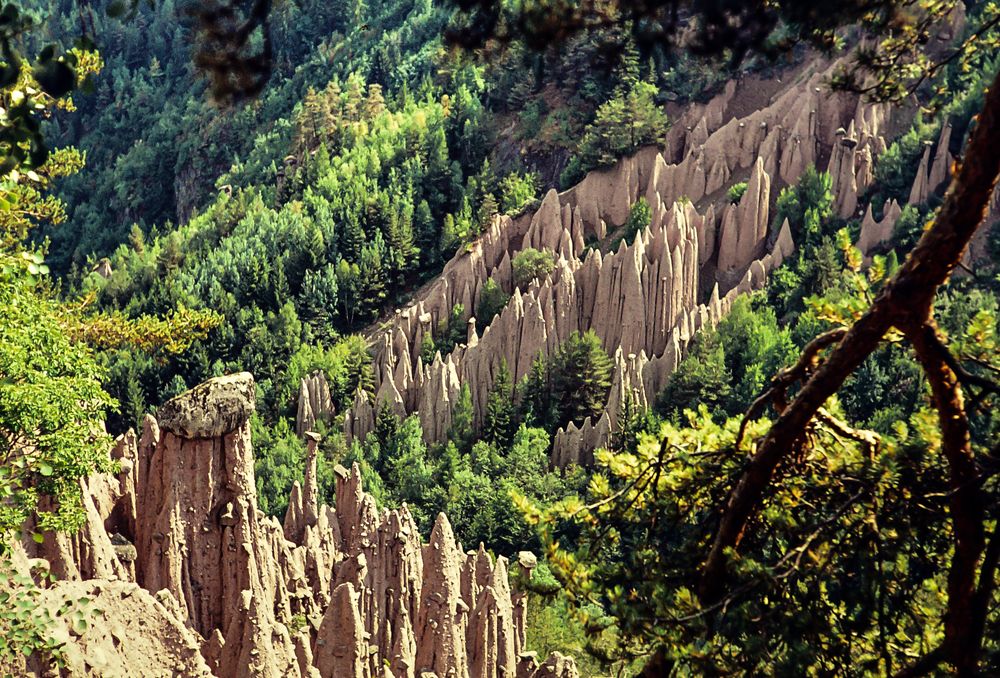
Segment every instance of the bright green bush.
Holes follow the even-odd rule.
[[[540,251],[530,247],[520,250],[511,262],[515,287],[516,286],[524,290],[534,279],[543,280],[554,270],[554,255],[548,250]]]

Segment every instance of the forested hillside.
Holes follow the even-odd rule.
[[[383,6],[278,9],[274,19],[278,54],[272,82],[260,99],[240,109],[219,112],[206,97],[204,84],[193,71],[173,7],[141,8],[135,20],[122,22],[94,12],[105,65],[91,92],[76,95],[76,111],[52,120],[52,139],[77,145],[87,153],[88,169],[59,184],[70,218],[47,233],[52,239],[48,260],[81,294],[96,290],[98,305],[130,315],[164,313],[179,306],[222,313],[221,327],[176,360],[164,361],[123,350],[109,358],[108,388],[120,404],[107,420],[113,433],[138,424],[144,412],[206,378],[237,369],[251,370],[261,391],[258,447],[267,507],[279,514],[302,455],[290,425],[302,376],[325,368],[336,412],[346,410],[357,388],[370,382],[362,340],[349,337],[406,299],[456,252],[479,236],[497,213],[516,214],[536,201],[545,182],[561,181],[548,164],[556,156],[558,170],[571,157],[565,182],[660,138],[668,127],[658,84],[680,76],[661,51],[641,61],[636,49],[600,57],[600,39],[580,40],[568,54],[540,55],[516,45],[499,61],[478,62],[452,50],[442,37],[450,8],[390,3]],[[432,499],[419,485],[397,495],[418,497],[428,507],[450,507],[460,521],[465,512],[445,498]],[[500,534],[501,543],[511,543],[502,519],[480,516],[477,534]],[[465,337],[464,318],[438,341],[444,351]],[[479,466],[467,481],[487,491],[495,471]],[[544,465],[544,448],[528,470],[498,472],[503,477],[530,476]],[[311,30],[285,41],[283,31],[307,21]],[[539,146],[542,128],[559,130],[559,141]],[[74,34],[73,11],[61,14],[63,35]],[[547,97],[567,100],[557,109],[543,113]],[[146,32],[175,39],[147,45]],[[517,520],[506,497],[498,510]],[[530,159],[539,151],[549,159],[537,165]]]
[[[69,43],[81,24],[100,40],[104,70],[91,91],[76,95],[77,111],[54,120],[50,135],[56,145],[75,145],[88,154],[90,171],[59,186],[72,210],[75,228],[53,231],[52,260],[62,271],[106,254],[128,239],[133,223],[143,231],[183,224],[210,205],[220,188],[273,190],[291,155],[316,150],[316,135],[299,129],[318,93],[344,95],[349,123],[373,85],[396,113],[428,98],[446,103],[448,164],[458,162],[462,171],[437,180],[444,195],[428,202],[437,221],[450,212],[457,221],[456,236],[473,227],[487,193],[500,204],[504,176],[525,171],[520,155],[534,154],[547,183],[559,182],[559,170],[571,158],[563,186],[578,180],[586,169],[610,162],[658,136],[652,103],[698,95],[719,78],[690,82],[698,67],[676,66],[661,50],[641,61],[637,51],[603,54],[600,38],[583,39],[564,54],[538,55],[516,44],[499,59],[474,64],[448,47],[441,34],[454,10],[430,3],[290,3],[278,5],[271,20],[275,67],[267,90],[251,105],[222,113],[212,104],[190,60],[192,21],[174,2],[159,3],[155,9],[140,4],[135,18],[124,22],[93,6],[68,1],[39,9],[45,29],[39,40],[55,38]],[[512,186],[504,210],[516,210],[525,196]],[[291,196],[266,192],[267,204],[276,207]],[[625,114],[636,119],[625,138],[619,133]]]
[[[85,291],[91,284],[84,279],[103,257],[112,259],[113,281],[102,288],[102,302],[129,312],[166,310],[180,303],[222,309],[236,333],[249,336],[267,326],[273,347],[256,347],[259,356],[240,356],[225,338],[185,365],[156,370],[130,364],[128,384],[142,383],[143,394],[116,392],[124,406],[122,427],[151,405],[189,385],[238,360],[266,382],[275,381],[277,366],[286,367],[300,343],[332,342],[335,335],[360,329],[437,271],[456,249],[477,236],[494,212],[515,213],[536,198],[543,179],[520,155],[536,138],[544,97],[571,72],[586,85],[566,82],[561,95],[575,98],[552,116],[574,111],[575,120],[559,123],[576,172],[614,159],[661,135],[666,118],[654,108],[658,87],[646,81],[664,77],[663,65],[651,60],[640,67],[637,54],[629,52],[597,69],[580,66],[598,52],[597,40],[577,47],[576,69],[552,56],[544,67],[537,56],[515,49],[500,63],[473,63],[449,51],[440,36],[451,10],[429,5],[282,7],[274,15],[275,73],[262,98],[240,109],[221,112],[212,105],[190,64],[183,17],[171,4],[140,9],[134,20],[122,22],[69,2],[45,25],[56,37],[73,35],[81,12],[102,38],[103,70],[91,89],[76,96],[76,111],[53,119],[49,135],[55,145],[72,144],[86,153],[88,170],[59,184],[71,219],[48,229],[50,264]],[[247,247],[247,231],[272,233]],[[619,132],[626,114],[636,118],[624,139]],[[519,76],[533,62],[534,86]],[[217,282],[236,299],[222,300]]]
[[[994,141],[1000,140],[1000,14],[994,2],[855,3],[807,12],[797,3],[615,3],[609,7],[405,0],[274,3],[240,49],[267,54],[266,80],[241,99],[226,102],[199,45],[218,19],[179,3],[59,2],[11,13],[0,77],[8,132],[0,208],[0,454],[0,527],[21,537],[3,541],[2,582],[13,582],[0,622],[22,640],[0,645],[0,666],[23,671],[97,655],[127,656],[130,645],[53,631],[67,613],[84,620],[103,583],[73,606],[29,576],[31,558],[44,558],[60,580],[136,582],[136,602],[163,632],[152,658],[186,656],[202,675],[254,675],[457,676],[857,675],[989,675],[1000,670],[998,592],[1000,209]],[[241,16],[271,3],[227,3]],[[215,574],[210,551],[234,553]],[[14,48],[39,58],[15,69]]]

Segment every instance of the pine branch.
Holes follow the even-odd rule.
[[[878,348],[889,329],[895,327],[914,330],[927,325],[936,293],[958,264],[967,246],[986,214],[1000,169],[1000,102],[1000,76],[998,72],[985,98],[984,105],[968,144],[964,159],[957,171],[933,226],[927,230],[902,266],[883,288],[867,312],[858,319],[842,337],[774,423],[730,495],[722,513],[720,524],[701,572],[700,597],[708,604],[723,597],[728,587],[729,573],[727,551],[738,548],[749,523],[757,514],[778,465],[795,449],[826,400],[837,392],[849,375]],[[954,621],[949,651],[966,645],[966,640],[955,636],[958,630]],[[960,607],[966,603],[963,586],[955,589]],[[963,560],[961,573],[967,569]]]

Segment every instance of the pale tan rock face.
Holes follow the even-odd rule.
[[[931,191],[938,189],[944,182],[951,178],[951,167],[954,161],[949,151],[949,146],[952,134],[952,127],[949,119],[943,124],[928,179],[928,189]]]
[[[92,579],[84,581],[60,581],[43,591],[39,602],[55,620],[54,638],[65,643],[64,656],[65,666],[58,675],[103,678],[128,678],[134,676],[172,676],[179,675],[203,678],[212,676],[207,663],[200,653],[201,638],[145,589],[128,582]],[[72,617],[58,612],[61,606],[85,598],[89,599],[95,611],[88,619],[86,630],[72,629]],[[32,661],[27,665],[11,671],[11,675],[50,675]]]
[[[730,205],[724,215],[718,261],[718,269],[725,272],[742,271],[750,264],[767,235],[770,195],[770,178],[764,170],[763,160],[758,158],[751,172],[746,191],[736,206]]]
[[[606,169],[591,172],[582,182],[562,193],[548,191],[537,210],[494,219],[483,235],[446,264],[443,274],[371,337],[375,360],[375,403],[362,396],[346,414],[344,430],[349,439],[362,438],[371,430],[378,404],[388,402],[397,415],[418,413],[428,442],[440,442],[448,429],[454,397],[464,383],[471,388],[476,426],[482,422],[488,391],[501,360],[506,360],[516,381],[525,375],[536,356],[550,354],[571,332],[594,329],[610,352],[621,346],[626,354],[644,352],[663,379],[670,372],[664,351],[680,349],[701,318],[713,318],[707,307],[699,308],[698,293],[719,282],[724,296],[732,289],[747,291],[763,283],[763,277],[790,255],[794,246],[788,231],[767,251],[772,182],[795,183],[807,167],[828,151],[836,153],[837,210],[844,215],[855,212],[858,193],[870,184],[875,160],[885,148],[884,134],[891,109],[886,105],[873,105],[847,94],[832,94],[822,88],[837,63],[818,62],[789,79],[762,108],[736,117],[730,112],[740,108],[741,84],[731,83],[708,104],[692,106],[667,133],[664,149],[648,147]],[[426,366],[419,358],[422,337],[458,302],[466,305],[466,320],[474,314],[480,288],[491,277],[514,297],[482,334],[470,332],[466,344]],[[510,263],[517,252],[528,246],[552,250],[559,261],[550,279],[521,290],[513,289]],[[616,233],[639,197],[647,199],[653,216],[650,226],[634,243],[610,253],[584,248],[584,241]],[[729,183],[746,176],[749,186],[740,204],[730,207],[718,198]],[[676,328],[679,345],[670,343]]]
[[[908,203],[912,205],[919,205],[926,202],[932,189],[929,177],[930,146],[926,146],[915,177],[908,200]]]
[[[166,590],[178,600],[190,625],[205,638],[218,631],[224,644],[218,650],[218,675],[223,676],[252,675],[299,675],[289,631],[276,618],[274,601],[283,593],[263,516],[257,511],[249,417],[253,411],[254,383],[249,373],[213,379],[169,401],[160,411],[155,425],[151,421],[139,447],[145,474],[137,488],[137,582],[149,591]]]
[[[352,406],[345,415],[344,430],[348,442],[354,439],[363,440],[374,427],[375,411],[371,398],[365,390],[357,388]]]
[[[85,522],[75,534],[44,532],[42,544],[37,543],[29,536],[33,531],[33,523],[29,522],[22,534],[22,547],[29,558],[41,558],[49,562],[49,568],[54,575],[65,580],[101,579],[106,580],[128,580],[134,577],[135,548],[123,543],[119,548],[105,528],[104,516],[110,514],[119,496],[114,483],[99,476],[81,482]],[[40,506],[44,511],[53,509],[44,498]]]
[[[105,635],[72,640],[91,667],[106,666],[106,674],[87,669],[70,675],[136,675],[114,672],[123,660],[150,669],[141,675],[173,675],[182,662],[191,667],[189,675],[281,677],[414,678],[432,670],[440,676],[515,676],[517,657],[524,652],[526,611],[509,588],[505,558],[494,560],[482,549],[466,555],[456,541],[446,517],[440,516],[426,546],[407,507],[380,511],[362,487],[360,469],[336,467],[336,510],[319,504],[316,470],[319,436],[308,431],[304,484],[295,485],[283,526],[257,511],[248,415],[241,420],[234,413],[251,411],[254,386],[249,374],[212,380],[171,401],[168,430],[148,415],[138,445],[133,434],[120,439],[114,453],[123,460],[121,475],[91,477],[87,486],[95,489],[81,543],[61,545],[48,553],[68,580],[57,586],[94,585],[113,592]],[[156,635],[144,664],[137,659],[145,649],[131,641],[144,642],[146,632]],[[96,573],[140,584],[91,579]],[[134,595],[141,605],[114,602],[120,590],[122,600]],[[20,564],[39,553],[18,549]],[[109,655],[103,648],[110,632],[116,647]],[[132,558],[127,565],[120,556],[121,549],[131,549]],[[214,409],[208,413],[197,410],[202,403]],[[116,530],[113,540],[104,526]]]
[[[113,272],[110,260],[106,258],[102,258],[92,270],[105,279],[110,278]]]
[[[858,141],[853,133],[854,126],[852,121],[851,130],[842,134],[838,134],[838,140],[833,146],[830,162],[827,170],[831,176],[835,198],[834,211],[842,218],[851,218],[857,208],[858,190],[856,168],[856,161]]]
[[[462,555],[457,547],[451,527],[444,515],[440,514],[432,530],[429,543],[423,547],[423,562],[426,586],[422,588],[418,626],[420,630],[417,642],[416,666],[418,674],[430,672],[440,675],[453,675],[459,678],[468,677],[468,665],[460,659],[465,656],[465,638],[464,629],[468,622],[469,604],[461,599],[461,581]]]
[[[314,526],[318,523],[319,511],[319,492],[317,476],[317,461],[318,447],[321,437],[316,432],[308,431],[305,434],[307,446],[304,480],[303,515],[304,527],[309,526]]]
[[[770,272],[792,254],[795,245],[787,224],[771,235],[770,209],[779,185],[792,184],[820,157],[830,157],[838,215],[854,216],[859,195],[873,180],[873,166],[884,147],[891,108],[887,105],[867,103],[855,95],[831,93],[823,87],[838,63],[817,62],[798,71],[761,109],[740,113],[741,84],[731,83],[708,104],[693,106],[668,130],[664,148],[648,147],[606,169],[596,170],[564,193],[547,192],[537,209],[512,218],[498,217],[478,240],[454,257],[441,276],[373,336],[377,401],[390,403],[397,416],[418,413],[427,442],[440,442],[446,435],[455,398],[464,384],[471,389],[475,426],[481,425],[490,386],[503,360],[517,381],[525,375],[536,357],[550,355],[572,332],[593,330],[611,354],[620,347],[625,356],[644,354],[640,371],[629,360],[616,365],[615,383],[621,383],[624,368],[637,373],[626,388],[646,391],[639,400],[651,401],[650,389],[662,387],[695,331],[722,318],[731,304],[731,293],[746,293],[762,286]],[[457,303],[467,303],[470,289],[475,305],[478,291],[491,276],[513,297],[482,333],[470,332],[466,344],[426,365],[419,358],[422,336]],[[595,445],[607,444],[601,419],[576,423],[557,433],[552,454],[554,463],[588,463]],[[522,289],[513,289],[509,262],[528,246],[553,252],[557,260],[552,276]],[[616,251],[583,248],[585,240],[616,234],[641,196],[650,204],[651,225]],[[344,431],[350,439],[363,438],[373,426],[375,407],[362,396],[346,414]],[[745,177],[749,186],[737,205],[722,199],[726,187]],[[608,402],[607,427],[615,429],[620,392]],[[721,289],[709,303],[699,303],[699,294],[717,284]]]
[[[334,409],[330,389],[324,372],[317,371],[301,380],[297,406],[296,431],[299,436],[303,436],[309,431],[315,430],[317,421],[328,422],[334,413]]]
[[[160,430],[190,439],[219,437],[234,431],[245,423],[253,413],[255,405],[254,381],[251,375],[245,372],[210,380],[181,395],[166,402],[156,413]]]
[[[895,224],[901,212],[901,208],[895,200],[891,201],[887,200],[883,207],[883,217],[881,221],[875,221],[872,206],[869,205],[861,224],[859,239],[856,246],[865,256],[869,255],[875,247],[891,239]]]
[[[302,532],[304,525],[304,513],[302,489],[298,481],[294,481],[283,523],[283,532],[287,540],[292,541],[299,541],[302,536]]]
[[[787,217],[783,222],[773,249],[772,253],[777,259],[775,265],[780,265],[781,261],[791,255],[794,250],[794,242],[791,233],[791,229]]]
[[[371,675],[368,669],[368,645],[359,607],[359,596],[351,582],[344,582],[334,590],[333,599],[326,611],[318,631],[314,656],[321,678],[335,678],[344,677],[366,678]]]

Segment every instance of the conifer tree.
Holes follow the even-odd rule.
[[[380,446],[381,456],[374,464],[376,470],[381,471],[385,460],[392,455],[392,450],[399,427],[399,420],[388,403],[384,401],[378,410],[372,433]]]
[[[487,192],[483,198],[478,211],[477,220],[480,232],[486,229],[489,225],[490,221],[498,212],[498,204],[496,198],[491,192]]]
[[[550,374],[543,356],[540,352],[532,362],[528,372],[524,377],[519,388],[520,410],[520,419],[530,425],[537,426],[548,430],[552,419],[553,407],[551,392]]]
[[[409,269],[416,251],[414,240],[413,220],[414,208],[409,195],[403,195],[398,197],[389,215],[387,234],[387,245],[397,273],[402,273]],[[399,185],[397,180],[394,184]]]
[[[501,312],[511,298],[491,276],[484,284],[480,292],[479,302],[476,309],[477,329],[482,333],[495,316]]]
[[[345,122],[354,123],[361,120],[365,99],[363,78],[357,73],[352,73],[347,80],[347,88],[344,99],[344,105],[343,109]]]
[[[616,451],[626,451],[635,448],[638,443],[642,427],[642,417],[633,390],[626,390],[623,394],[618,416],[618,424],[611,441],[611,448]]]
[[[421,341],[420,356],[424,365],[428,365],[433,362],[438,349],[431,332],[425,332],[422,337]]]
[[[361,220],[353,215],[347,215],[347,218],[342,221],[340,225],[338,249],[348,261],[359,262],[366,236]]]
[[[503,359],[495,377],[487,400],[487,404],[483,427],[482,436],[485,441],[492,443],[502,450],[509,449],[513,441],[513,437],[517,427],[515,416],[511,375],[505,359]]]
[[[363,113],[366,119],[372,120],[383,113],[386,109],[385,100],[383,94],[382,85],[375,83],[371,83],[368,87],[367,95],[364,102]]]
[[[321,118],[321,104],[320,97],[313,87],[309,87],[303,100],[301,109],[296,119],[295,154],[301,163],[319,144],[322,127]]]
[[[552,371],[552,390],[556,408],[558,425],[563,425],[571,421],[580,424],[588,416],[595,422],[604,410],[611,385],[612,362],[592,329],[583,334],[575,332],[563,343],[554,357]]]
[[[474,439],[474,413],[470,387],[466,382],[461,388],[458,399],[453,407],[451,415],[451,422],[448,433],[448,440],[454,443],[459,452],[466,454],[471,450]]]
[[[323,124],[325,142],[335,148],[341,143],[341,128],[343,124],[343,107],[342,90],[338,78],[333,78],[325,88],[323,94],[324,105],[323,112],[325,116]]]

